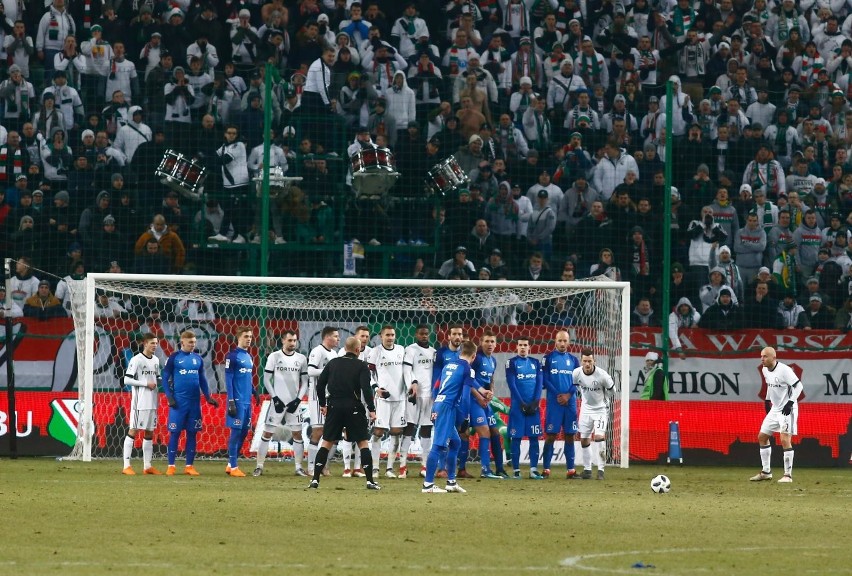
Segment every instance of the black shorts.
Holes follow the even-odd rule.
[[[358,442],[368,440],[370,436],[368,428],[368,420],[363,407],[348,405],[336,406],[330,403],[327,407],[327,412],[323,429],[323,440],[334,442],[343,439],[343,430],[346,429],[347,441]]]

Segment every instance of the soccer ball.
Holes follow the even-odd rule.
[[[656,475],[651,481],[651,489],[654,493],[661,494],[668,493],[671,488],[671,481],[667,476],[663,475]]]

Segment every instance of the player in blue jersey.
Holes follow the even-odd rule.
[[[434,423],[433,442],[427,461],[426,477],[422,487],[422,493],[466,492],[455,480],[455,466],[449,466],[446,489],[439,488],[433,483],[442,456],[450,463],[456,462],[460,440],[456,421],[459,405],[465,395],[469,395],[471,389],[475,389],[490,401],[493,396],[492,392],[478,385],[474,379],[470,365],[476,357],[476,345],[468,341],[461,344],[458,359],[446,363],[442,370],[439,388],[435,398],[432,418]]]
[[[492,436],[491,432],[492,422],[495,429],[497,425],[495,417],[490,408],[490,403],[474,388],[471,393],[468,418],[471,428],[460,431],[461,441],[461,446],[458,457],[458,470],[457,477],[471,477],[467,472],[465,467],[468,459],[470,429],[472,428],[479,436],[479,451],[481,463],[481,478],[494,479],[502,479],[502,476],[493,474],[490,469],[491,447]],[[471,367],[474,371],[476,383],[481,387],[489,390],[493,389],[494,374],[497,368],[497,361],[492,355],[496,347],[496,335],[490,331],[485,331],[480,340],[481,346]],[[494,453],[498,471],[503,469],[502,454],[499,450]],[[499,443],[499,434],[494,440]]]
[[[248,350],[253,341],[253,329],[248,326],[242,326],[236,329],[237,346],[226,356],[225,365],[225,379],[228,402],[227,409],[226,426],[231,429],[228,444],[229,461],[225,472],[233,477],[246,477],[245,473],[238,468],[238,459],[240,451],[251,425],[251,400],[253,396],[258,405],[260,398],[259,392],[253,384],[254,370],[254,361]]]
[[[541,420],[539,407],[543,383],[541,366],[538,360],[529,356],[530,342],[527,337],[519,337],[516,341],[517,355],[506,362],[506,379],[510,390],[511,404],[509,415],[509,431],[512,442],[511,457],[514,471],[513,479],[521,479],[520,464],[521,441],[525,437],[529,438],[530,479],[543,479],[537,469],[540,450],[538,439],[541,432]]]
[[[433,401],[437,393],[443,368],[445,365],[458,359],[459,355],[460,347],[464,339],[463,328],[461,324],[450,324],[448,327],[448,342],[436,352],[432,370],[432,393]],[[438,477],[447,477],[446,462],[441,461],[439,465]]]
[[[543,477],[550,477],[550,466],[554,450],[554,443],[558,434],[563,431],[564,439],[564,452],[567,470],[566,477],[571,478],[577,477],[574,467],[575,454],[574,437],[578,431],[577,422],[576,389],[573,380],[573,371],[580,366],[575,357],[568,352],[570,338],[567,331],[561,330],[555,334],[555,349],[545,355],[542,361],[543,384],[547,394],[545,425],[545,440],[543,458]]]
[[[433,399],[436,394],[443,367],[448,363],[458,359],[461,345],[464,338],[462,325],[458,324],[450,324],[448,327],[448,340],[447,344],[438,349],[435,356],[435,360],[432,369],[432,379]]]
[[[169,357],[162,371],[162,383],[169,407],[168,424],[170,435],[167,454],[168,460],[167,475],[175,475],[175,461],[181,431],[186,431],[186,441],[185,445],[186,463],[184,473],[191,476],[199,476],[193,465],[196,451],[196,434],[202,427],[202,421],[200,405],[200,397],[202,393],[209,404],[218,408],[218,401],[211,397],[204,369],[203,359],[195,350],[197,340],[194,331],[186,330],[180,334],[180,349]]]

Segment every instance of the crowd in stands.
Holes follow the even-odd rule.
[[[237,273],[229,258],[212,257],[208,246],[259,243],[259,205],[253,181],[263,169],[264,110],[272,109],[270,166],[303,181],[273,200],[269,242],[336,246],[355,239],[368,246],[431,246],[433,255],[417,262],[414,275],[453,278],[572,279],[601,274],[632,282],[635,323],[732,329],[747,327],[850,330],[852,319],[852,2],[816,0],[466,0],[432,1],[273,0],[269,2],[206,0],[128,1],[54,0],[47,5],[1,0],[0,11],[0,196],[0,228],[3,251],[58,278],[105,270],[163,274],[193,271]],[[370,196],[353,190],[349,156],[375,146],[391,149],[400,178],[390,192]],[[207,167],[203,196],[164,186],[155,172],[169,149]],[[422,185],[430,170],[451,157],[470,179],[469,185],[430,198]],[[334,274],[336,258],[291,257],[293,274]],[[15,298],[23,311],[49,308],[43,280]],[[671,169],[671,254],[662,253],[667,162]],[[673,312],[660,312],[661,282],[671,282]],[[665,258],[674,261],[672,279],[660,278]]]

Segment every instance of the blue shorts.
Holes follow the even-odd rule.
[[[451,440],[454,439],[460,442],[460,437],[457,428],[456,418],[457,416],[457,410],[454,406],[440,402],[435,402],[433,410],[437,415],[435,422],[432,435],[433,439],[433,446],[439,446],[448,448]]]
[[[486,405],[484,408],[475,401],[471,401],[470,412],[470,424],[472,427],[485,426],[489,427],[496,426],[496,422],[493,426],[491,423],[493,416],[490,405]]]
[[[237,401],[236,405],[237,411],[236,416],[232,417],[230,415],[226,415],[226,426],[233,429],[244,429],[251,426],[251,403],[249,402],[242,403]]]
[[[536,412],[536,414],[527,416],[523,414],[519,405],[518,407],[512,406],[509,413],[509,436],[514,439],[519,439],[524,437],[537,438],[542,432],[540,412]]]
[[[168,428],[170,432],[179,432],[185,430],[198,431],[202,429],[202,421],[200,405],[198,400],[192,401],[183,400],[181,403],[186,405],[186,408],[169,408],[168,421]]]
[[[567,405],[560,405],[555,399],[551,402],[549,398],[546,406],[545,427],[545,433],[550,434],[557,434],[564,431],[565,435],[572,435],[578,431],[577,411],[575,398],[572,396]]]

